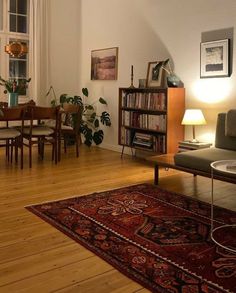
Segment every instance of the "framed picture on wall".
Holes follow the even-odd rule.
[[[146,83],[146,87],[163,87],[163,79],[164,73],[163,68],[158,67],[157,64],[161,61],[153,61],[155,62],[150,62],[148,63],[147,76]]]
[[[202,78],[215,77],[225,77],[229,76],[229,39],[224,39],[222,40],[213,41],[207,42],[202,42],[200,46],[200,77]]]
[[[117,70],[118,62],[118,47],[112,47],[114,48],[109,48],[96,50],[92,50],[91,53],[91,80],[116,80],[117,78],[117,74],[118,68]]]

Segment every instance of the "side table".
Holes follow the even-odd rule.
[[[215,228],[214,227],[214,171],[236,175],[236,160],[219,160],[221,161],[216,161],[212,163],[211,164],[211,191],[211,238],[216,244],[225,249],[231,252],[236,253],[236,247],[230,247],[223,244],[216,240],[214,236],[215,231],[226,228],[229,228],[236,229],[236,224],[223,224]]]

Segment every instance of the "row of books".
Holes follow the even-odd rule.
[[[166,115],[155,115],[143,114],[139,112],[122,110],[122,125],[130,127],[140,128],[145,129],[157,131],[166,131]]]
[[[128,129],[124,127],[121,127],[120,130],[120,144],[122,145],[126,145],[131,146],[132,141],[131,138],[131,130]]]
[[[137,146],[150,149],[153,147],[153,139],[151,135],[143,133],[136,132],[133,139],[133,145],[136,146]]]
[[[122,107],[125,108],[143,109],[148,110],[156,110],[165,111],[166,109],[166,97],[165,93],[160,92],[158,93],[143,93],[137,92],[135,93],[125,93],[122,97]]]
[[[161,153],[165,153],[166,151],[166,136],[164,135],[159,135],[155,136],[150,134],[135,132],[135,134],[131,131],[130,130],[125,128],[126,127],[121,127],[121,144],[140,148],[146,150],[150,150],[154,152]]]

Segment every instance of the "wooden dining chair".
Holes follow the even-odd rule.
[[[59,142],[58,151],[58,159],[60,162],[61,156],[61,141],[64,141],[64,153],[68,152],[67,151],[68,140],[72,140],[75,145],[76,153],[76,157],[80,156],[79,155],[79,145],[81,142],[80,129],[80,125],[82,117],[82,110],[81,106],[73,104],[65,103],[63,105],[63,110],[59,113],[61,113],[61,119],[60,119],[62,122],[60,126],[59,133],[59,139],[58,144]]]
[[[15,161],[17,164],[18,158],[18,149],[20,149],[21,153],[21,169],[23,169],[23,145],[22,132],[24,125],[24,121],[23,119],[25,107],[13,107],[11,108],[1,108],[2,115],[0,117],[0,122],[4,122],[5,125],[1,126],[0,129],[0,141],[4,141],[4,143],[0,146],[4,146],[6,149],[6,154],[7,160],[12,162],[13,154],[13,150],[15,150]],[[21,121],[21,127],[20,125],[18,129],[9,126],[9,121]]]
[[[18,106],[36,106],[36,102],[32,99],[28,101],[23,103],[18,103]]]
[[[0,108],[7,108],[8,106],[8,102],[2,102],[1,100],[0,104]]]
[[[52,146],[52,161],[54,160],[57,165],[58,158],[58,125],[60,124],[59,107],[45,107],[33,106],[29,105],[25,113],[24,120],[30,120],[30,126],[24,126],[22,134],[25,141],[23,144],[29,148],[29,167],[32,168],[32,146],[37,143],[38,146],[38,153],[41,159],[45,158],[44,157],[44,144],[49,142]],[[55,127],[51,128],[45,125],[45,121],[43,123],[42,120],[46,120],[49,119],[55,121]]]

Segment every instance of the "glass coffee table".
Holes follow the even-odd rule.
[[[211,190],[211,238],[215,243],[221,247],[234,253],[236,253],[236,246],[234,247],[228,245],[224,245],[224,244],[215,239],[214,235],[216,231],[220,231],[219,230],[228,228],[236,230],[236,223],[234,224],[221,224],[217,227],[214,228],[214,172],[217,171],[217,173],[224,173],[231,174],[236,176],[236,160],[219,160],[221,161],[216,161],[212,163],[211,164],[211,183],[212,181]]]

